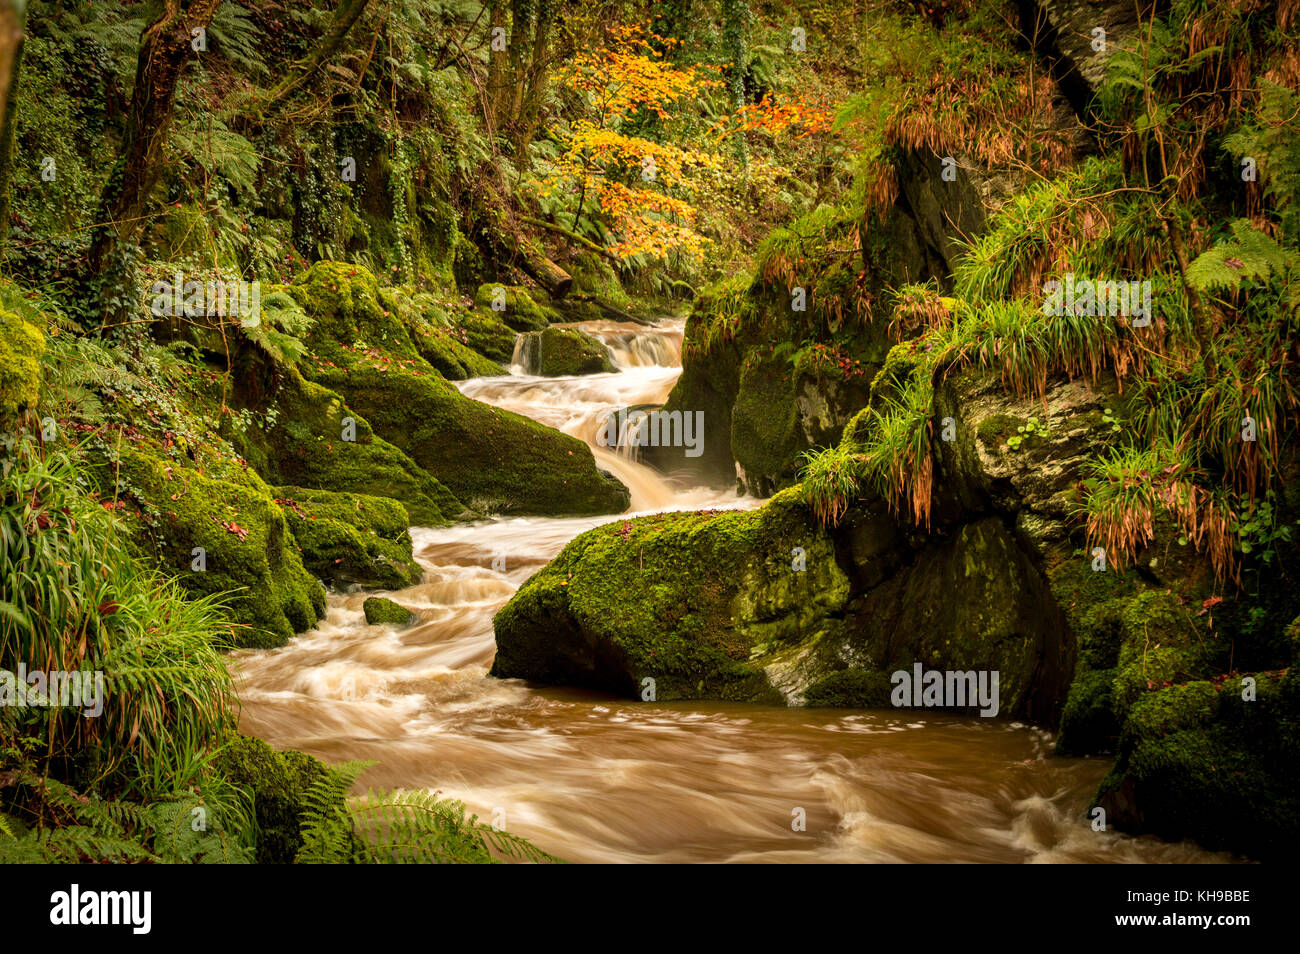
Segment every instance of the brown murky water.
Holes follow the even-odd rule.
[[[1229,860],[1191,845],[1092,831],[1083,812],[1107,766],[1103,760],[1051,758],[1051,735],[1021,723],[886,711],[802,710],[706,702],[652,704],[488,678],[494,650],[491,617],[517,587],[579,533],[611,518],[579,519],[517,518],[412,532],[425,581],[392,595],[422,616],[419,624],[401,631],[365,625],[360,605],[368,594],[332,594],[325,623],[277,650],[238,653],[242,728],[282,748],[298,748],[329,761],[376,760],[361,786],[432,788],[571,861],[900,862],[1208,862]],[[580,378],[501,377],[463,382],[465,394],[527,415],[591,442],[612,408],[663,401],[679,372],[681,323],[653,329],[603,322],[583,326],[608,344],[620,372]],[[594,447],[599,463],[633,489],[633,511],[756,506],[759,502],[709,490],[680,488],[626,457]]]

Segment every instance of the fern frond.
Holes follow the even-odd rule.
[[[1232,238],[1217,245],[1201,254],[1187,269],[1187,280],[1200,290],[1224,289],[1234,290],[1246,281],[1265,279],[1273,272],[1282,272],[1300,262],[1300,255],[1281,246],[1268,236],[1254,228],[1247,219],[1238,219],[1231,222]]]

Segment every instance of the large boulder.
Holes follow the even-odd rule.
[[[1139,16],[1149,20],[1150,10],[1141,10],[1140,5],[1116,0],[1036,0],[1021,6],[1025,33],[1037,40],[1040,51],[1052,61],[1055,75],[1062,91],[1079,113],[1083,114],[1105,77],[1107,60],[1128,38],[1139,25]]]
[[[284,373],[277,399],[280,415],[264,433],[254,432],[241,443],[240,450],[273,480],[281,484],[310,489],[388,498],[401,502],[413,523],[423,526],[442,526],[466,513],[466,506],[442,483],[424,470],[405,451],[383,439],[360,411],[350,407],[340,393],[304,378],[292,367]]]
[[[291,291],[316,323],[309,340],[314,353],[305,363],[306,376],[343,396],[377,433],[397,446],[471,508],[488,513],[588,514],[618,512],[627,508],[631,494],[616,479],[598,470],[587,444],[519,415],[466,398],[425,361],[369,272],[360,267],[321,261]]]
[[[1048,719],[1060,708],[1067,678],[1061,619],[1049,591],[1011,531],[994,517],[963,527],[949,539],[916,548],[884,513],[833,532],[818,527],[794,489],[781,493],[760,510],[742,513],[660,515],[600,527],[577,538],[552,564],[529,580],[495,618],[498,652],[493,675],[587,685],[632,696],[641,695],[646,677],[653,679],[658,698],[705,697],[798,703],[834,698],[840,704],[868,704],[844,693],[848,684],[878,685],[882,676],[920,661],[930,668],[1000,671],[1002,711]]]
[[[112,497],[135,513],[139,544],[192,594],[222,597],[230,620],[241,625],[236,638],[239,645],[262,648],[281,645],[298,632],[312,628],[325,615],[325,592],[304,566],[283,509],[275,502],[271,488],[252,470],[232,463],[222,466],[211,460],[207,469],[197,467],[183,455],[172,456],[146,444],[121,447],[119,463],[108,477],[116,483]]]
[[[814,636],[828,615],[843,608],[849,582],[837,563],[829,536],[809,529],[807,517],[798,502],[778,499],[759,511],[719,513],[671,513],[617,522],[591,530],[572,541],[551,564],[531,578],[498,614],[494,623],[498,647],[492,674],[551,683],[584,685],[638,698],[653,685],[655,699],[714,698],[773,702],[781,699],[756,657]]]
[[[331,585],[399,589],[419,583],[424,573],[412,557],[412,543],[408,530],[410,519],[404,507],[395,500],[358,494],[347,494],[293,487],[280,487],[275,490],[276,502],[284,510],[307,569],[319,579]]]
[[[516,346],[514,362],[522,365],[526,373],[544,376],[571,376],[614,372],[614,366],[604,345],[581,330],[570,328],[549,327],[544,330],[522,333]]]

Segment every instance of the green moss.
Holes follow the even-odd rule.
[[[334,585],[351,584],[389,589],[398,589],[419,583],[424,575],[412,556],[412,546],[408,530],[409,518],[404,507],[394,500],[357,494],[344,494],[293,487],[280,487],[275,491],[301,552],[304,564],[317,578]]]
[[[140,531],[152,543],[152,550],[188,591],[198,594],[229,593],[228,616],[248,628],[239,630],[236,639],[243,646],[266,647],[281,645],[296,633],[314,627],[325,611],[324,590],[304,567],[283,511],[273,500],[271,490],[254,472],[233,468],[216,476],[156,454],[146,446],[124,447],[114,475],[120,496],[134,500],[139,509]],[[203,548],[202,564],[196,564],[195,548]]]
[[[988,416],[981,421],[977,430],[977,437],[990,453],[999,453],[1011,437],[1017,435],[1017,427],[1023,426],[1024,420],[1008,414],[998,414]]]
[[[465,507],[447,487],[426,472],[404,452],[376,435],[368,420],[359,411],[348,407],[339,394],[318,384],[304,380],[293,370],[285,376],[279,399],[283,415],[275,428],[265,436],[262,449],[270,476],[281,484],[395,499],[404,505],[413,523],[424,526],[442,526],[465,511]],[[351,418],[355,429],[355,441],[343,441],[344,419]]]
[[[876,419],[872,408],[866,407],[855,413],[844,429],[840,445],[855,448],[860,448],[869,440],[872,422]]]
[[[889,675],[880,671],[857,668],[850,668],[831,673],[812,684],[804,693],[807,707],[859,708],[890,708],[892,687]]]
[[[902,394],[912,374],[924,361],[926,357],[917,355],[920,339],[914,338],[895,345],[888,351],[884,363],[873,379],[870,388],[872,406],[879,408],[892,401],[897,401]]]
[[[1223,648],[1197,616],[1172,592],[1141,587],[1134,578],[1112,572],[1093,572],[1083,556],[1057,566],[1049,574],[1054,595],[1065,612],[1076,642],[1075,675],[1063,716],[1058,751],[1071,754],[1108,751],[1131,706],[1153,688],[1211,675],[1227,660],[1222,658]]]
[[[542,331],[526,333],[523,338],[524,359],[529,373],[545,376],[564,376],[614,372],[614,367],[603,344],[590,336],[576,329],[549,327]]]
[[[454,331],[440,328],[414,335],[414,340],[420,355],[444,377],[450,380],[463,380],[476,377],[496,376],[505,373],[503,363],[487,357],[471,346],[467,334],[464,341],[457,339]]]
[[[1193,838],[1208,848],[1236,850],[1264,860],[1292,857],[1300,843],[1300,681],[1294,668],[1282,676],[1259,673],[1257,697],[1252,701],[1242,700],[1241,680],[1233,677],[1220,686],[1199,682],[1154,691],[1133,704],[1124,727],[1116,766],[1103,782],[1097,797],[1112,824],[1127,830],[1155,832],[1166,838]]]
[[[574,281],[572,293],[594,296],[618,308],[627,308],[633,304],[608,260],[593,254],[585,253],[575,257],[566,267],[569,271]]]
[[[542,330],[551,323],[560,321],[564,319],[555,309],[537,303],[527,289],[520,286],[512,286],[494,283],[487,283],[480,286],[475,295],[475,306],[485,311],[490,311],[511,328],[519,332]],[[494,308],[494,304],[503,304],[503,308]]]
[[[1114,669],[1086,671],[1077,677],[1072,684],[1062,713],[1060,731],[1056,744],[1056,753],[1064,755],[1082,755],[1112,751],[1119,733],[1119,727],[1114,710],[1113,695]]]
[[[517,414],[468,399],[442,378],[364,367],[319,371],[321,381],[347,394],[350,406],[407,453],[427,472],[434,475],[459,498],[478,510],[506,513],[581,514],[617,512],[628,507],[629,492],[616,480],[598,471],[587,444]]]
[[[747,485],[760,495],[766,495],[794,481],[797,470],[797,454],[803,447],[795,399],[794,376],[789,362],[782,357],[752,353],[741,368],[738,392],[732,412],[731,450],[744,472]]]
[[[44,351],[44,336],[38,328],[13,312],[0,310],[0,421],[17,416],[25,409],[36,404],[39,396],[41,357]]]
[[[1145,694],[1133,703],[1124,727],[1125,734],[1142,738],[1153,738],[1167,735],[1176,731],[1201,727],[1213,720],[1217,710],[1219,691],[1215,685],[1207,681],[1202,681],[1173,686]]]
[[[322,261],[316,263],[289,288],[290,293],[315,323],[307,338],[309,345],[315,350],[333,358],[335,346],[377,348],[403,358],[413,358],[418,354],[407,329],[383,297],[374,275],[365,267],[339,262]]]
[[[244,736],[232,736],[216,757],[214,767],[236,786],[244,790],[251,799],[258,830],[256,861],[263,864],[292,864],[303,843],[300,830],[308,807],[305,800],[308,789],[325,775],[325,766],[310,756],[293,750],[277,752],[261,739]]]
[[[372,597],[363,601],[363,610],[367,624],[372,625],[389,625],[404,626],[414,621],[418,617],[411,611],[388,598]]]
[[[992,517],[962,526],[943,543],[921,551],[905,571],[891,574],[864,599],[849,622],[854,650],[870,659],[874,668],[889,672],[921,663],[924,667],[949,670],[999,671],[1000,714],[1055,721],[1068,676],[1060,651],[1061,620],[1035,566],[1000,519]],[[890,553],[874,548],[873,564]]]
[[[589,531],[572,541],[555,561],[528,581],[494,619],[498,651],[492,672],[497,676],[593,686],[639,698],[646,689],[645,679],[654,679],[657,699],[708,698],[780,701],[761,668],[749,661],[756,647],[789,645],[811,635],[825,614],[841,607],[848,594],[848,581],[836,562],[829,538],[809,528],[806,511],[787,496],[745,513],[672,513],[622,521]],[[794,547],[804,547],[807,569],[798,573],[791,564]]]
[[[475,309],[460,314],[454,318],[455,333],[461,336],[467,347],[491,361],[503,366],[509,365],[513,356],[517,333],[503,322],[494,312]]]
[[[423,510],[406,492],[356,484],[359,455],[353,450],[380,435],[411,456],[417,466],[404,468],[418,480],[421,471],[433,476],[462,501],[483,511],[559,514],[607,513],[625,510],[631,495],[618,481],[598,471],[587,444],[521,416],[466,398],[419,355],[407,329],[388,306],[373,277],[363,268],[319,262],[292,290],[317,323],[312,332],[313,358],[303,364],[308,377],[346,399],[348,415],[335,405],[312,407],[310,400],[285,409],[292,423],[284,428],[296,442],[277,457],[283,464],[305,463],[306,476],[287,472],[278,482],[393,497],[404,502],[417,522],[426,522]],[[349,468],[349,487],[318,462],[323,446],[330,454],[337,447],[345,461],[329,460]],[[357,441],[336,440],[343,416],[356,417]],[[456,514],[454,498],[438,502],[442,514]],[[525,296],[514,299],[520,309]],[[386,473],[381,482],[393,482]]]
[[[1130,705],[1152,685],[1159,686],[1166,682],[1181,682],[1211,674],[1215,671],[1210,654],[1213,648],[1206,643],[1208,636],[1202,622],[1170,592],[1144,591],[1122,602],[1117,611],[1124,640],[1120,649],[1115,686],[1115,702],[1118,714],[1123,716]]]

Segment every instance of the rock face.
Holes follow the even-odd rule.
[[[1037,39],[1039,49],[1053,60],[1057,81],[1078,112],[1082,112],[1103,81],[1109,56],[1122,45],[1138,23],[1139,5],[1109,0],[1094,3],[1087,0],[1034,0],[1022,5],[1022,28],[1027,36]],[[1151,15],[1148,9],[1141,11],[1144,19]]]
[[[793,314],[786,289],[761,280],[700,295],[685,328],[683,371],[663,410],[705,413],[704,453],[688,459],[680,448],[655,448],[644,457],[653,467],[721,486],[740,480],[749,492],[764,497],[796,482],[803,452],[836,443],[849,419],[868,402],[870,383],[883,366],[891,346],[887,316],[872,313],[872,302],[888,288],[929,280],[950,291],[952,270],[960,245],[985,229],[989,209],[1010,193],[1012,179],[993,174],[968,157],[955,155],[954,179],[944,179],[944,162],[934,154],[912,151],[899,160],[899,198],[886,214],[851,224],[861,254],[842,261],[811,281],[811,311]],[[851,301],[847,313],[826,314],[825,302]]]
[[[526,373],[544,376],[570,376],[614,372],[614,367],[603,344],[579,329],[549,327],[542,331],[528,332],[518,337],[511,363],[522,366]]]
[[[994,516],[961,527],[946,539],[922,544],[880,511],[832,531],[818,528],[793,488],[752,513],[667,515],[631,520],[590,531],[573,541],[555,561],[529,581],[495,619],[498,650],[493,675],[591,686],[632,696],[641,695],[649,677],[659,699],[704,697],[799,704],[809,700],[846,705],[867,704],[851,687],[886,682],[890,673],[920,660],[932,668],[1000,670],[1002,712],[1051,719],[1064,699],[1069,646],[1050,592],[1012,532]]]

